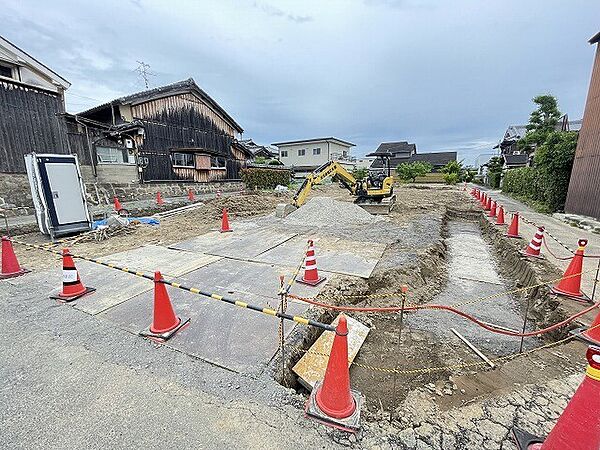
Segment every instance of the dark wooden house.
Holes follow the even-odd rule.
[[[417,153],[417,149],[416,144],[404,141],[381,143],[375,152],[366,155],[369,157],[378,157],[383,156],[389,159],[392,170],[402,163],[424,162],[433,165],[432,172],[437,172],[449,162],[457,160],[457,152],[441,152]],[[379,170],[383,169],[383,162],[381,158],[376,158],[368,169],[373,170]]]
[[[584,112],[583,121],[578,139],[565,208],[566,212],[589,216],[600,219],[600,167],[600,45],[596,45],[595,59]],[[590,39],[590,44],[600,44],[600,32]]]
[[[240,170],[251,156],[238,142],[243,130],[228,113],[191,79],[125,96],[84,111],[74,116],[73,120],[82,122],[87,127],[105,128],[105,134],[130,128],[129,138],[122,133],[117,142],[128,142],[124,149],[118,146],[95,145],[93,150],[97,164],[138,164],[142,181],[161,181],[174,180],[203,182],[238,179]]]
[[[70,83],[52,70],[4,38],[0,36],[0,173],[25,173],[24,155],[31,152],[46,153],[68,153],[66,127],[60,116],[65,110],[64,91],[70,87]]]

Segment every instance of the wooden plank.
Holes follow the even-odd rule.
[[[299,376],[299,381],[306,389],[311,390],[316,382],[323,379],[335,333],[328,332],[324,332],[315,342],[296,364],[292,370]],[[367,337],[370,328],[353,318],[346,315],[348,327],[348,357],[350,366]],[[332,323],[336,327],[341,313]]]

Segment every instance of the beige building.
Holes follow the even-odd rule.
[[[353,169],[354,163],[351,154],[351,149],[355,144],[333,137],[328,137],[324,138],[320,138],[273,143],[278,149],[280,161],[287,167],[293,168],[295,172],[295,176],[303,176],[325,163],[333,160],[341,162],[343,165]]]

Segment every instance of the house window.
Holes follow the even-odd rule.
[[[211,169],[216,169],[225,170],[226,168],[226,159],[223,157],[213,157],[215,156],[211,157]]]
[[[280,156],[283,157],[288,157],[288,151],[286,150],[281,150],[280,152]]]
[[[306,150],[307,149],[300,149],[297,151],[298,155],[299,156],[305,156]]]
[[[313,155],[320,155],[321,153],[321,148],[314,148],[313,151]]]
[[[105,147],[97,146],[96,151],[98,162],[104,164],[123,164],[129,162],[127,149],[120,148],[114,147]]]
[[[186,167],[195,168],[194,154],[190,153],[179,153],[175,152],[171,154],[173,166]]]
[[[13,71],[12,67],[3,65],[0,65],[0,76],[9,78],[13,78]]]

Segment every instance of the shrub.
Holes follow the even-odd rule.
[[[422,162],[414,162],[412,163],[402,163],[396,167],[396,172],[399,178],[404,181],[409,181],[415,182],[416,178],[425,176],[428,173],[432,171],[433,167],[431,164]]]
[[[546,141],[537,148],[534,159],[535,167],[527,167],[507,170],[504,177],[503,191],[515,194],[525,199],[540,203],[542,208],[552,212],[562,209],[566,200],[577,140],[577,134],[573,132],[552,132],[548,136]]]
[[[453,172],[447,172],[449,173],[444,173],[444,180],[446,184],[454,185],[458,182],[460,177],[459,173]]]
[[[249,189],[273,189],[278,185],[287,186],[290,182],[291,174],[289,170],[283,169],[273,169],[265,167],[257,168],[259,167],[249,167],[241,170],[241,179]]]
[[[363,167],[361,168],[355,168],[352,172],[353,177],[357,180],[362,180],[368,177],[368,169]]]

